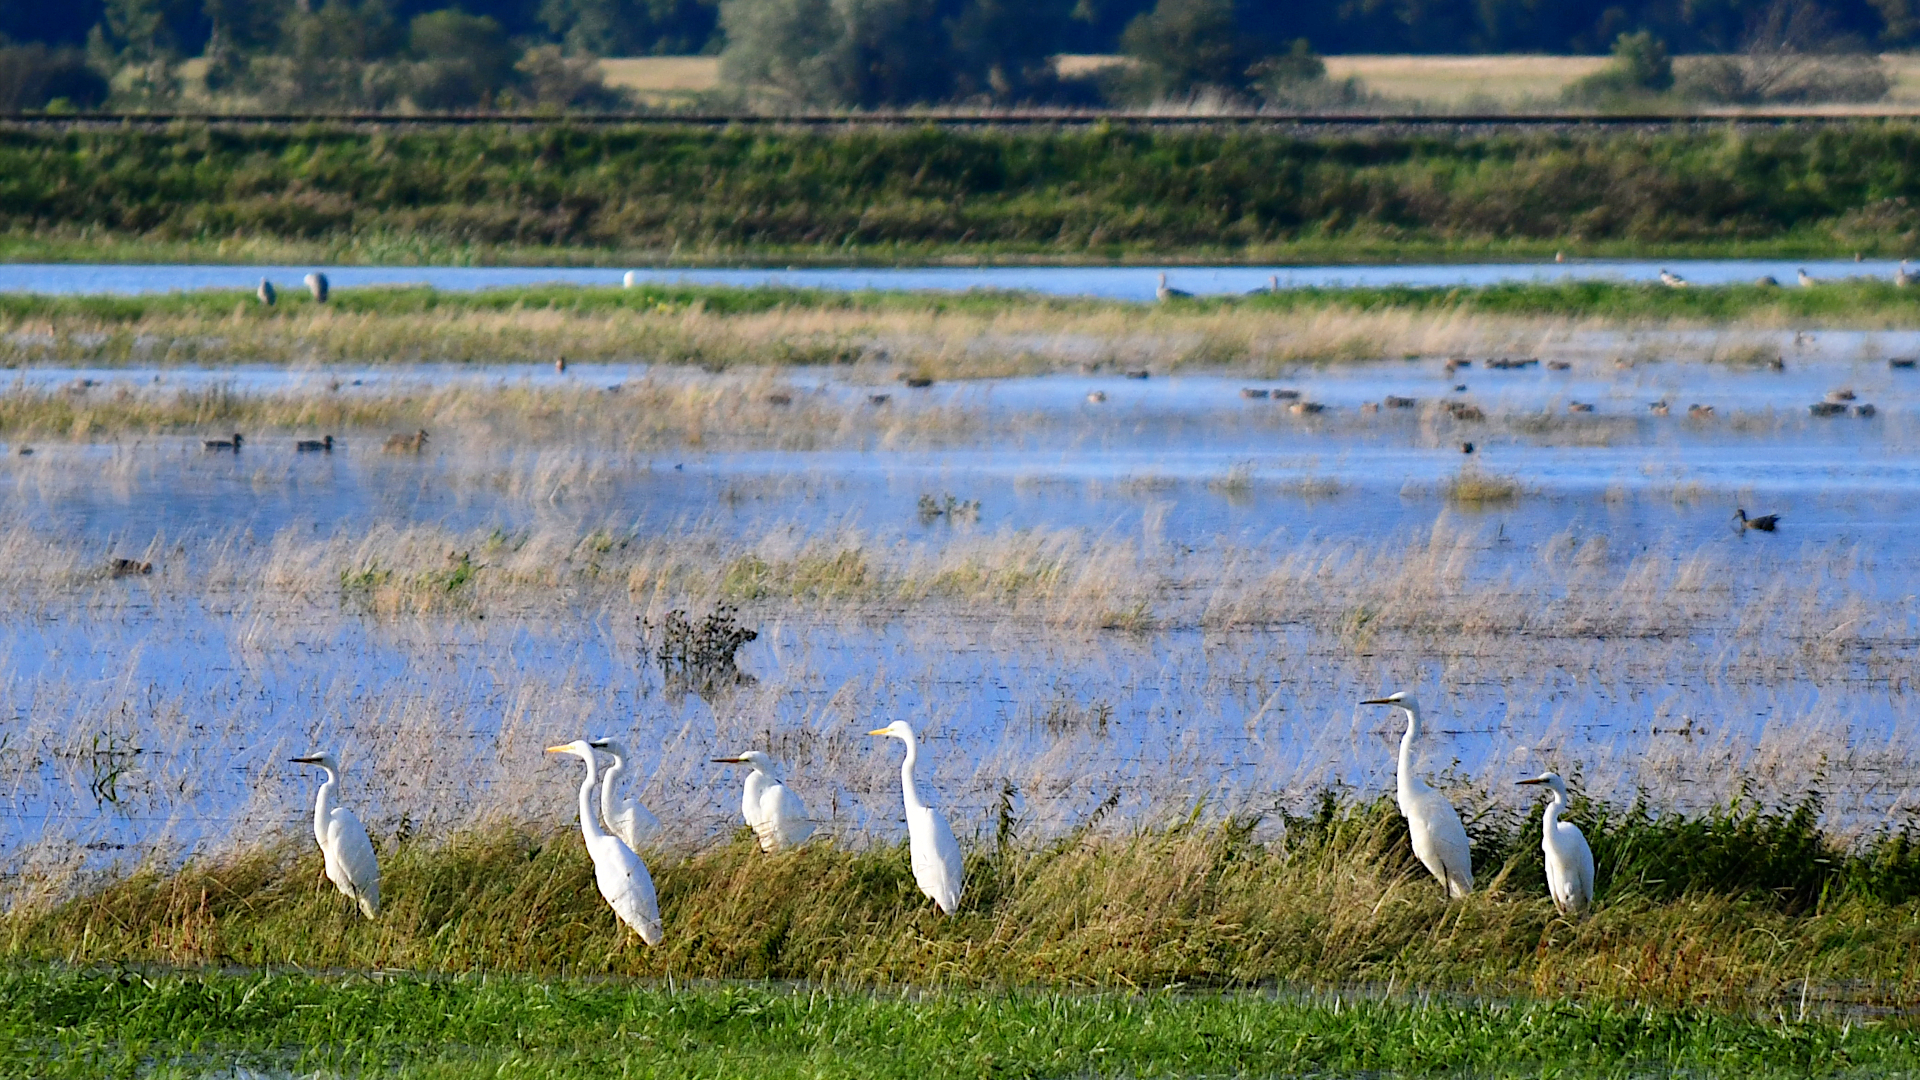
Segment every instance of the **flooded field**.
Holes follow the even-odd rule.
[[[961,836],[990,835],[1003,808],[1040,834],[1164,821],[1304,808],[1326,789],[1365,796],[1390,791],[1398,721],[1358,700],[1398,688],[1417,690],[1438,721],[1425,764],[1466,808],[1499,814],[1522,804],[1510,781],[1552,766],[1604,799],[1687,810],[1751,793],[1772,802],[1824,791],[1830,818],[1852,833],[1907,824],[1917,750],[1907,686],[1919,640],[1919,373],[1889,366],[1903,336],[1826,334],[1780,341],[1785,368],[1660,360],[1669,340],[1594,336],[1517,367],[1445,366],[1440,358],[1297,370],[1274,379],[1105,373],[903,386],[819,372],[714,374],[637,366],[475,373],[469,368],[25,369],[13,390],[124,398],[211,390],[283,401],[460,393],[419,453],[384,453],[387,431],[249,431],[240,453],[207,451],[196,436],[120,436],[8,446],[0,465],[0,867],[44,885],[75,864],[103,870],[305,830],[313,778],[285,758],[327,746],[348,763],[347,795],[378,835],[440,833],[483,818],[570,819],[575,775],[540,748],[582,734],[623,733],[640,754],[641,793],[678,841],[701,843],[730,829],[740,779],[710,757],[768,748],[827,833],[858,841],[901,836],[897,751],[863,732],[901,717],[930,738],[922,768]],[[654,659],[666,614],[720,609],[756,636],[738,653],[739,683],[689,686]],[[550,408],[565,393],[578,429],[534,439],[485,410]],[[697,431],[644,412],[671,391],[706,395]],[[1735,509],[1784,515],[1777,534],[1737,529]],[[296,452],[293,439],[337,435],[332,452]],[[150,573],[109,574],[113,558],[152,563]]]

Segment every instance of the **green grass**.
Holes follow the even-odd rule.
[[[1920,124],[1891,120],[1761,130],[1691,126],[1652,131],[1322,132],[1244,129],[930,130],[821,131],[670,128],[482,127],[372,133],[326,122],[290,127],[181,124],[169,129],[0,129],[0,257],[94,259],[143,249],[160,256],[245,261],[296,256],[371,263],[781,259],[838,262],[985,256],[1050,260],[1507,257],[1568,249],[1579,254],[1904,254],[1920,234]]]
[[[898,995],[800,988],[651,986],[512,978],[325,977],[302,974],[96,971],[27,965],[0,971],[0,1073],[48,1077],[229,1074],[234,1067],[427,1077],[479,1076],[820,1077],[1235,1076],[1780,1077],[1905,1075],[1920,1067],[1920,1047],[1906,1022],[1864,1024],[1607,1005],[1203,994],[1077,995],[1025,992],[944,992]]]

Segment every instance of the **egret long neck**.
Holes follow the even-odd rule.
[[[613,821],[615,814],[614,796],[619,777],[625,768],[625,759],[621,755],[613,754],[613,762],[604,775],[604,780],[600,790],[601,815],[608,822]]]
[[[326,777],[319,789],[316,798],[314,824],[316,837],[324,844],[337,793],[338,776],[335,770],[329,767],[321,765]]]
[[[579,792],[580,821],[583,834],[589,840],[605,835],[604,831],[593,813],[592,798],[597,780],[597,767],[590,757],[585,759],[586,775]]]
[[[908,809],[923,809],[927,806],[919,797],[915,780],[915,769],[917,761],[917,739],[910,737],[905,739],[906,751],[902,766],[902,783],[904,803]]]
[[[1401,708],[1406,712],[1408,720],[1406,730],[1401,741],[1399,753],[1397,783],[1402,796],[1428,790],[1428,786],[1416,773],[1416,764],[1413,746],[1420,729],[1420,718],[1417,709],[1410,705],[1402,704]]]
[[[1558,823],[1560,816],[1569,805],[1568,799],[1565,792],[1556,787],[1552,789],[1550,801],[1544,813],[1544,828],[1550,835]]]

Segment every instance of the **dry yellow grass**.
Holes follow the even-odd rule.
[[[1528,99],[1557,99],[1566,85],[1605,66],[1608,58],[1535,55],[1467,56],[1346,55],[1326,57],[1329,79],[1360,78],[1369,90],[1391,97],[1455,106],[1480,98],[1505,106],[1517,105]]]
[[[603,76],[609,86],[630,91],[651,102],[677,98],[684,99],[719,87],[719,62],[716,56],[651,56],[602,59],[600,65]]]

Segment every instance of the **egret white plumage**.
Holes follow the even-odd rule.
[[[586,775],[578,794],[581,830],[589,856],[594,865],[597,888],[622,923],[635,930],[647,945],[657,945],[663,938],[663,925],[653,882],[645,864],[622,839],[605,831],[594,816],[591,799],[598,780],[594,747],[584,739],[546,748],[546,753],[569,753],[581,759],[586,765]]]
[[[1578,826],[1558,820],[1570,803],[1563,778],[1550,771],[1538,777],[1517,781],[1523,785],[1546,785],[1553,794],[1543,814],[1543,836],[1542,843],[1549,889],[1557,908],[1564,914],[1581,914],[1591,905],[1594,886],[1594,862],[1590,847]]]
[[[590,741],[591,746],[608,754],[614,761],[605,772],[600,792],[601,816],[606,828],[637,852],[644,837],[658,831],[661,823],[636,797],[619,795],[617,789],[628,764],[629,753],[618,739],[607,737]]]
[[[1407,821],[1414,853],[1423,865],[1444,884],[1450,897],[1461,898],[1473,891],[1470,844],[1459,815],[1448,800],[1416,774],[1413,746],[1422,727],[1418,701],[1404,690],[1383,698],[1366,700],[1362,704],[1395,706],[1407,712],[1408,721],[1398,754],[1397,803]]]
[[[630,289],[635,287],[638,282],[636,272],[632,270],[628,270],[623,275],[622,282],[623,288]]]
[[[350,808],[338,804],[338,788],[343,771],[331,753],[325,751],[291,758],[294,763],[314,765],[327,774],[317,793],[314,814],[314,829],[317,842],[323,854],[326,876],[340,892],[356,902],[367,918],[377,917],[380,901],[380,872],[376,856],[364,825]]]
[[[906,753],[902,766],[902,788],[909,834],[909,852],[912,871],[919,888],[933,900],[943,913],[951,914],[957,909],[964,887],[963,859],[956,839],[946,819],[919,798],[914,774],[917,758],[917,741],[913,730],[905,721],[895,720],[886,727],[870,731],[868,735],[898,738],[906,744]]]
[[[763,852],[771,852],[795,846],[805,841],[814,831],[814,824],[808,819],[804,805],[797,795],[777,777],[772,759],[765,752],[754,750],[729,757],[713,758],[713,763],[744,764],[752,767],[744,783],[742,810],[744,821],[753,830]]]

